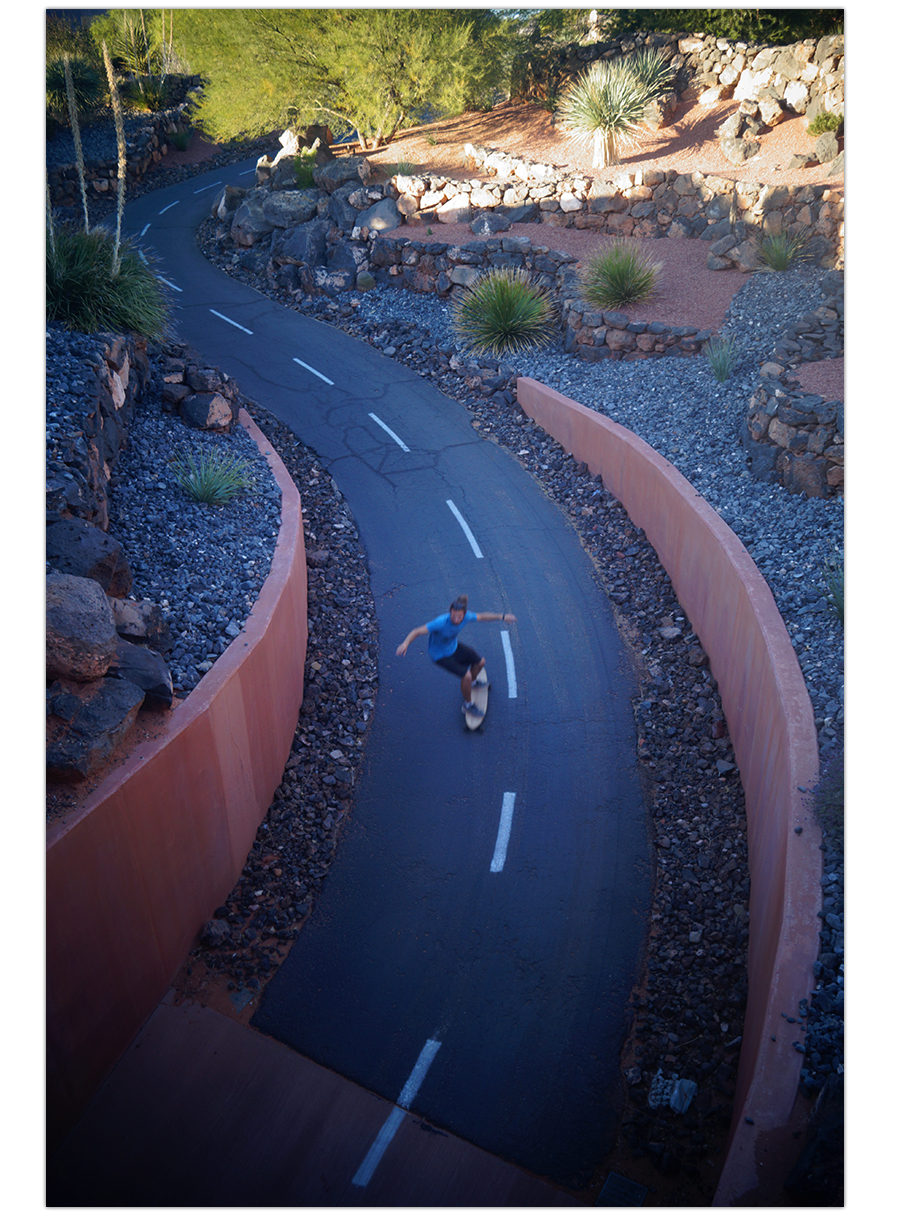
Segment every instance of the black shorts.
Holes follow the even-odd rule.
[[[446,657],[436,660],[435,664],[455,675],[462,678],[472,666],[480,662],[481,656],[470,647],[460,641],[454,653]]]

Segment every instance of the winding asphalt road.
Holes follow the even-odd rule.
[[[125,230],[158,258],[157,272],[173,287],[175,331],[284,422],[320,456],[354,514],[367,553],[380,630],[378,703],[351,819],[312,917],[264,995],[254,1025],[304,1055],[397,1104],[352,1179],[362,1203],[383,1152],[407,1110],[563,1187],[582,1187],[614,1137],[624,1010],[636,975],[649,907],[649,835],[635,760],[631,677],[612,614],[573,529],[512,457],[474,432],[464,409],[417,375],[342,332],[280,306],[211,266],[198,251],[194,232],[222,184],[253,185],[251,162],[144,196],[126,208]],[[512,611],[517,624],[475,624],[463,637],[485,654],[493,691],[483,729],[466,731],[457,682],[430,664],[421,640],[400,660],[394,650],[409,630],[442,610],[462,591],[474,610]]]

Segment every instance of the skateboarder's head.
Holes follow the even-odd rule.
[[[466,595],[459,595],[453,602],[450,607],[451,622],[456,623],[461,622],[468,608],[468,599]]]

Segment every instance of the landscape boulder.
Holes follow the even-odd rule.
[[[147,646],[163,653],[168,652],[172,646],[172,632],[159,606],[148,599],[135,600],[110,597],[109,601],[117,633],[121,637],[133,643]]]
[[[46,763],[47,777],[53,782],[82,782],[103,767],[116,749],[126,738],[145,699],[145,691],[127,680],[105,676],[95,681],[75,686],[64,681],[55,681],[47,692]]]
[[[316,266],[324,261],[327,245],[327,236],[330,226],[326,220],[314,220],[295,228],[276,232],[272,240],[271,255],[273,262],[280,264],[287,263],[299,265]]]
[[[213,430],[220,431],[230,429],[234,418],[233,406],[221,393],[215,392],[193,393],[180,403],[180,413],[183,420],[188,426],[200,430]]]
[[[87,578],[97,582],[106,593],[115,597],[125,597],[131,590],[133,579],[129,565],[120,543],[98,527],[81,519],[73,518],[52,523],[46,530],[46,560],[56,572]]]
[[[69,679],[88,683],[105,675],[116,654],[118,638],[108,597],[98,582],[88,578],[51,571],[46,578],[46,672],[49,677]]]
[[[403,216],[396,202],[388,197],[374,203],[360,214],[356,220],[356,227],[379,232],[398,228],[403,222]]]
[[[337,158],[322,165],[317,165],[313,171],[313,179],[316,186],[332,195],[339,188],[350,184],[354,188],[367,184],[372,180],[373,170],[368,160],[364,157],[353,157],[349,158]]]
[[[275,228],[290,229],[316,218],[319,201],[323,194],[317,190],[284,190],[271,193],[263,203],[263,215],[265,220]]]
[[[146,705],[153,707],[171,708],[174,698],[174,689],[171,674],[161,654],[151,649],[130,642],[120,637],[117,644],[115,659],[109,668],[107,676],[125,680],[144,692]]]
[[[269,197],[267,193],[259,189],[255,189],[247,194],[234,213],[230,229],[230,235],[235,244],[244,248],[251,247],[273,231],[275,225],[265,218],[264,205]]]

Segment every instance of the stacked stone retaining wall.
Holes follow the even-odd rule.
[[[790,490],[817,497],[844,492],[844,408],[842,399],[829,399],[803,390],[796,380],[797,367],[844,355],[844,298],[842,277],[837,276],[826,286],[829,294],[818,310],[797,320],[777,343],[769,360],[760,369],[760,380],[751,397],[740,436],[754,476],[762,481],[779,482]]]

